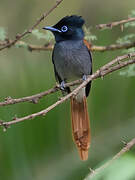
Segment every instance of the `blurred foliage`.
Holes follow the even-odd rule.
[[[102,171],[102,172],[96,175],[91,179],[94,180],[102,180],[100,179],[107,180],[134,180],[135,174],[135,170],[134,166],[135,162],[135,156],[131,154],[128,154],[116,160],[109,166],[103,170]],[[89,180],[89,177],[87,177],[86,180]]]
[[[131,42],[135,41],[135,34],[130,32],[124,36],[120,38],[117,39],[119,40],[115,41],[119,44],[127,43],[131,43]],[[123,70],[119,73],[120,75],[128,77],[135,76],[135,65],[133,64],[127,68],[125,69],[127,70]],[[135,22],[129,22],[125,24],[124,23],[124,28],[128,28],[130,27],[135,28]],[[127,50],[123,50],[123,53],[131,53],[135,52],[135,47],[133,47]],[[135,10],[132,10],[130,15],[128,16],[131,17],[135,17]]]
[[[117,42],[117,43],[121,44],[126,43],[130,43],[132,39],[133,41],[135,37],[135,34],[129,34],[123,37],[118,39]]]
[[[22,180],[26,179],[33,180],[83,180],[89,172],[89,167],[93,168],[104,163],[119,151],[122,147],[121,138],[127,141],[134,137],[135,117],[135,108],[134,94],[135,90],[134,75],[127,78],[128,74],[119,77],[119,71],[105,77],[104,80],[98,79],[93,82],[91,93],[88,99],[90,118],[91,116],[92,143],[88,162],[81,162],[74,144],[72,138],[70,120],[70,113],[69,102],[66,102],[56,108],[44,117],[39,117],[33,120],[23,122],[12,126],[4,133],[0,128],[0,178],[4,180]],[[51,52],[30,52],[25,49],[18,49],[13,47],[0,52],[0,100],[3,101],[5,97],[10,96],[16,98],[31,95],[48,89],[55,85],[55,81],[53,67],[51,60]],[[107,0],[82,1],[82,0],[68,1],[64,0],[63,3],[48,16],[45,21],[38,26],[38,30],[34,30],[34,34],[28,35],[22,40],[29,43],[40,44],[44,44],[53,38],[42,30],[42,26],[54,24],[64,16],[72,14],[78,14],[83,16],[86,22],[87,27],[94,27],[96,24],[109,22],[121,19],[125,19],[135,4],[134,0],[125,1]],[[25,0],[20,1],[14,0],[12,3],[8,0],[2,0],[0,7],[0,27],[5,27],[0,29],[0,37],[4,40],[6,36],[13,39],[18,32],[22,32],[30,27],[40,15],[51,7],[54,1],[40,1],[33,0],[29,1]],[[14,116],[21,117],[44,109],[56,101],[61,96],[60,92],[51,95],[42,99],[38,104],[24,103],[0,108],[0,120],[10,121]],[[93,28],[88,29],[88,38],[94,35],[98,38],[94,43],[98,45],[104,45],[113,44],[117,39],[134,33],[131,27],[126,27],[122,33],[118,27],[111,30],[100,31]],[[97,52],[93,52],[93,72],[100,67],[115,57],[125,52],[119,51],[101,53]],[[114,163],[112,169],[106,173],[108,178],[110,173],[114,178],[118,168],[118,165]],[[132,149],[132,157],[128,152],[125,158],[134,161],[135,156],[134,151]],[[132,161],[126,172],[135,177],[132,172],[132,167],[135,171]],[[125,167],[125,160],[121,160],[120,169]],[[27,43],[19,45],[27,48]],[[123,174],[118,179],[123,180]],[[126,39],[132,41],[130,37]],[[130,69],[130,73],[135,70]],[[126,180],[130,180],[129,175]],[[7,34],[5,33],[6,28]]]
[[[4,41],[6,37],[6,32],[4,28],[2,27],[0,27],[0,40]]]
[[[32,33],[38,40],[43,39],[45,39],[47,42],[48,43],[53,40],[54,40],[53,34],[51,32],[47,31],[44,33],[39,32],[39,30],[38,29],[34,29],[32,32]]]
[[[22,43],[16,44],[15,43],[15,47],[19,48],[24,47],[22,48],[27,48],[28,46],[26,42],[22,41],[20,42]]]
[[[135,22],[133,21],[134,22],[129,22],[124,25],[125,28],[130,27],[135,27]],[[134,18],[135,16],[135,10],[132,10],[130,14],[127,16],[130,18]]]
[[[96,40],[97,40],[97,36],[92,34],[91,32],[91,28],[89,27],[88,29],[85,25],[84,27],[85,39],[89,42]]]
[[[134,64],[130,66],[129,66],[127,70],[119,72],[121,73],[119,74],[123,76],[130,77],[135,76],[135,64]]]

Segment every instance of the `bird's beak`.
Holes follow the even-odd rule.
[[[60,30],[50,26],[45,26],[47,27],[43,27],[43,29],[48,30],[52,32],[57,32],[61,33],[61,31]]]

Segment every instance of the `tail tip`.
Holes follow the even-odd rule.
[[[80,157],[82,161],[86,161],[88,158],[88,150],[79,150]]]

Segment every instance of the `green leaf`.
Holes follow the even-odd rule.
[[[135,64],[133,64],[129,66],[127,70],[121,71],[119,74],[122,76],[132,77],[135,76]]]
[[[132,38],[132,42],[135,37],[135,34],[129,34],[125,36],[121,38],[120,38],[116,41],[118,44],[129,43],[130,43]]]
[[[6,38],[6,32],[4,28],[2,27],[0,27],[0,40],[4,41]]]
[[[121,52],[128,54],[129,53],[134,53],[135,51],[135,47],[131,47],[133,48],[126,49]]]
[[[135,10],[132,10],[130,14],[129,15],[130,18],[135,17]]]
[[[100,179],[105,180],[131,180],[135,179],[135,156],[128,154],[124,156],[123,156],[117,160],[113,162],[110,166],[106,168],[101,172],[99,172],[96,176],[91,179],[94,180],[102,180]],[[88,180],[89,180],[89,176],[88,178],[85,179]]]
[[[125,28],[130,27],[135,27],[135,22],[129,22],[125,24],[124,25]],[[131,18],[135,17],[135,10],[132,10],[129,16],[129,18]]]
[[[125,24],[124,25],[125,28],[130,27],[135,27],[135,22],[129,22]]]
[[[47,33],[43,33],[39,32],[39,30],[38,29],[34,29],[32,32],[33,35],[36,36],[37,39],[44,39],[48,42],[50,42],[53,38],[54,40],[52,33],[48,31],[45,32]]]
[[[23,48],[27,48],[28,47],[27,43],[26,43],[22,41],[19,42],[14,45],[18,48],[23,47]]]
[[[97,40],[97,37],[91,33],[90,28],[88,28],[85,26],[84,25],[85,38],[88,42],[92,42],[91,41]]]

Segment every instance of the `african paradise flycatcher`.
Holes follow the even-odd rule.
[[[85,80],[87,76],[92,74],[92,57],[88,47],[88,44],[86,40],[84,40],[84,33],[82,27],[85,22],[81,16],[71,15],[73,16],[67,16],[61,19],[58,23],[51,27],[44,27],[43,29],[49,30],[54,34],[56,42],[53,51],[52,55],[52,59],[54,66],[54,70],[56,79],[60,84],[62,90],[68,93],[70,93],[72,89],[68,87],[65,87],[65,82],[67,82],[82,78]],[[91,139],[90,134],[90,125],[86,98],[89,94],[91,86],[91,81],[85,87],[81,89],[75,97],[71,96],[71,109],[72,129],[73,137],[76,145],[79,152],[80,158],[83,160],[87,160],[88,156],[88,151],[90,144]]]

